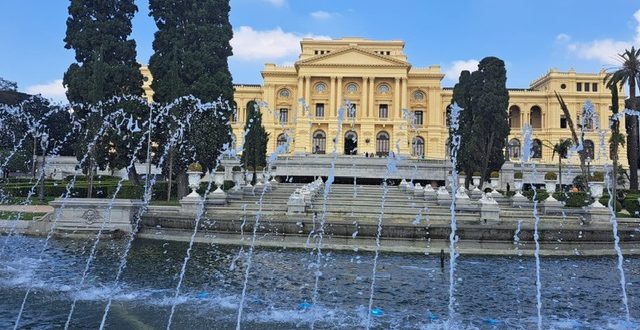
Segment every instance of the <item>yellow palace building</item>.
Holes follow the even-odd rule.
[[[236,84],[234,97],[237,109],[232,125],[238,144],[242,143],[242,133],[246,119],[248,102],[257,101],[262,104],[263,123],[270,136],[268,154],[274,152],[279,145],[287,144],[287,154],[294,156],[331,154],[335,145],[338,155],[371,155],[384,156],[392,152],[414,159],[443,160],[447,159],[447,109],[452,97],[453,88],[442,86],[443,75],[440,66],[434,65],[424,68],[412,67],[405,54],[403,41],[382,41],[359,38],[344,38],[335,40],[301,40],[301,54],[293,66],[283,66],[267,63],[262,71],[263,83],[254,85]],[[569,107],[573,121],[578,124],[584,101],[591,100],[599,119],[585,124],[585,147],[594,165],[605,163],[609,156],[599,148],[603,137],[608,141],[608,121],[611,96],[603,83],[605,72],[592,73],[560,72],[552,69],[531,83],[529,88],[509,89],[510,135],[508,153],[512,161],[517,161],[522,147],[522,125],[528,123],[532,124],[534,141],[534,160],[543,163],[557,163],[557,158],[552,159],[552,149],[540,145],[558,142],[562,138],[570,138],[571,134],[554,93],[560,93]],[[146,79],[145,90],[151,96],[150,79]],[[621,164],[626,164],[626,158],[621,151]],[[577,164],[577,157],[572,157],[567,162]],[[150,78],[149,70],[144,66],[143,73]],[[624,97],[620,96],[620,105],[622,110]],[[339,114],[341,108],[343,115],[341,121]]]

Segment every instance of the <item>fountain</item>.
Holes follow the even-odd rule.
[[[128,141],[130,151],[124,173],[104,198],[104,208],[94,227],[66,232],[59,227],[65,209],[75,208],[73,192],[89,156],[82,157],[57,204],[56,211],[34,225],[48,225],[43,237],[21,234],[18,230],[25,222],[25,212],[19,212],[3,225],[8,235],[0,237],[0,298],[0,327],[130,328],[136,326],[175,328],[218,326],[222,328],[418,328],[441,327],[447,328],[522,327],[526,328],[601,327],[636,328],[640,306],[637,300],[640,263],[634,240],[639,231],[636,221],[618,219],[613,207],[611,167],[605,167],[604,183],[591,182],[595,201],[583,210],[561,207],[562,215],[540,213],[536,191],[530,203],[523,193],[523,181],[536,182],[537,164],[529,162],[533,131],[528,125],[523,131],[523,159],[516,198],[526,199],[513,208],[492,179],[492,192],[481,192],[477,181],[469,192],[460,185],[456,168],[458,147],[465,142],[455,135],[451,145],[450,190],[413,180],[417,167],[400,153],[400,139],[385,163],[385,174],[380,186],[369,185],[358,176],[356,163],[349,164],[354,180],[345,185],[336,179],[344,168],[338,155],[342,126],[338,125],[325,181],[318,177],[303,183],[287,183],[287,174],[271,170],[287,152],[292,137],[285,133],[286,141],[267,160],[268,165],[254,186],[233,174],[234,188],[223,188],[224,180],[210,172],[206,188],[200,188],[201,171],[192,172],[192,190],[181,206],[151,204],[160,175],[153,173],[134,209],[130,233],[111,232],[114,205],[122,200],[127,174],[137,162],[136,155],[145,147],[148,130],[171,116],[171,105],[161,108],[150,121],[140,122],[122,112],[113,112],[88,140],[95,144],[110,124],[117,123],[142,132],[141,138]],[[167,133],[169,144],[158,149],[157,166],[162,167],[169,157],[169,145],[175,145],[189,126],[191,115]],[[31,205],[40,183],[46,178],[44,169],[26,185],[23,206]],[[49,159],[56,158],[60,147],[83,128],[78,123],[61,141],[41,141],[54,147]],[[2,167],[24,147],[25,137],[18,136],[8,155],[0,161]],[[227,144],[213,168],[238,155]],[[598,210],[607,212],[607,221],[578,223],[579,217],[593,219]],[[27,120],[19,110],[2,108],[1,115]],[[30,134],[45,134],[45,128],[31,119]],[[462,108],[452,106],[451,125],[455,128]],[[350,101],[337,112],[341,124],[345,113],[353,110]],[[610,194],[607,208],[597,201],[605,189]],[[439,251],[448,252],[448,262],[440,268]],[[202,111],[218,105],[198,103],[193,111]],[[304,124],[309,111],[302,100]],[[601,252],[613,257],[587,258]],[[584,238],[592,239],[598,247],[589,247]],[[0,204],[10,203],[4,190]],[[483,235],[504,243],[483,241]],[[124,239],[107,238],[106,232]],[[573,255],[577,245],[582,255]],[[613,248],[600,248],[613,242]],[[614,290],[610,283],[621,283]]]

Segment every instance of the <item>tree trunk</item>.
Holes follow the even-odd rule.
[[[634,191],[638,190],[638,135],[638,120],[636,116],[625,115],[625,118],[629,124],[627,131],[627,154],[630,171],[630,189]],[[636,105],[635,94],[636,84],[635,79],[629,79],[630,102],[630,107],[632,110],[636,110]]]
[[[45,181],[46,177],[44,172],[45,168],[46,158],[45,152],[43,149],[42,156],[41,166],[40,168],[41,174],[40,172],[41,177],[38,194],[38,199],[40,203],[44,203],[45,191]]]
[[[128,180],[137,186],[141,186],[141,183],[139,179],[139,176],[136,169],[135,165],[128,171],[127,176],[128,174]]]
[[[561,109],[567,121],[567,124],[571,132],[574,145],[576,146],[580,145],[580,141],[578,138],[573,121],[571,117],[571,114],[562,97],[556,92],[554,92],[559,103],[560,103]],[[585,161],[584,152],[580,151],[579,153],[580,166],[583,177],[585,177],[588,175],[587,173]]]
[[[173,165],[173,159],[174,155],[173,151],[173,147],[170,147],[169,154],[169,167],[168,171],[169,171],[168,175],[167,190],[167,201],[171,200],[172,183]]]
[[[559,191],[562,192],[563,192],[562,181],[562,157],[563,156],[559,155],[559,170],[558,174],[559,184]]]
[[[95,159],[93,155],[93,152],[91,152],[89,164],[88,173],[87,172],[88,177],[88,181],[87,198],[92,198],[93,183],[94,175]]]
[[[36,152],[37,148],[37,139],[34,135],[33,140],[33,146],[32,165],[32,178],[35,179],[36,177],[36,170],[37,156]]]
[[[177,195],[178,199],[180,199],[185,196],[187,195],[188,187],[188,182],[186,173],[182,172],[183,173],[177,173],[176,175]]]

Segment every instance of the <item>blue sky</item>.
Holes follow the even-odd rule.
[[[337,38],[355,36],[377,39],[400,39],[406,41],[406,52],[413,66],[421,67],[438,64],[447,75],[442,85],[452,87],[461,69],[473,69],[479,60],[486,56],[498,56],[507,63],[508,87],[524,87],[551,68],[562,70],[574,68],[580,72],[595,72],[616,66],[616,54],[630,45],[640,46],[640,5],[630,0],[529,0],[525,1],[485,0],[430,1],[420,0],[382,1],[376,0],[231,0],[231,22],[234,28],[234,55],[229,62],[235,83],[261,83],[260,71],[264,63],[289,64],[295,62],[299,49],[299,40],[303,37],[322,37]],[[0,0],[0,77],[18,82],[20,90],[44,95],[59,100],[64,98],[64,90],[61,84],[62,75],[73,60],[73,52],[63,48],[68,1],[58,0]],[[148,14],[148,0],[136,0],[139,10],[134,20],[133,38],[137,41],[139,62],[146,64],[153,51],[151,47],[155,26]]]

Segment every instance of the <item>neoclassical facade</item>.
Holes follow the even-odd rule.
[[[262,72],[263,84],[257,85],[236,84],[234,97],[237,109],[232,125],[239,146],[242,142],[242,133],[247,113],[247,103],[257,101],[262,105],[263,123],[270,136],[268,152],[272,153],[280,146],[279,150],[292,155],[332,154],[334,147],[339,155],[368,155],[384,156],[394,152],[414,158],[440,160],[447,158],[447,109],[452,97],[452,88],[442,87],[441,82],[444,76],[438,65],[422,68],[413,67],[404,54],[404,41],[381,41],[358,38],[343,38],[335,40],[321,40],[305,39],[301,41],[301,54],[293,66],[278,66],[267,62]],[[509,109],[511,130],[507,152],[512,160],[518,160],[522,146],[522,126],[528,122],[534,127],[533,160],[545,163],[556,162],[551,149],[545,146],[570,137],[570,132],[555,95],[556,91],[564,97],[575,123],[579,123],[583,105],[589,99],[593,104],[598,120],[588,120],[585,126],[585,147],[594,165],[602,163],[610,156],[600,150],[601,141],[606,132],[611,101],[610,93],[602,83],[606,72],[592,73],[562,72],[551,70],[523,89],[509,89],[510,101]],[[150,97],[149,78],[144,85]],[[571,157],[567,163],[577,163],[577,157]],[[626,158],[621,151],[622,162],[626,165]],[[150,76],[147,69],[143,68],[144,76]],[[623,109],[623,95],[619,104]]]

